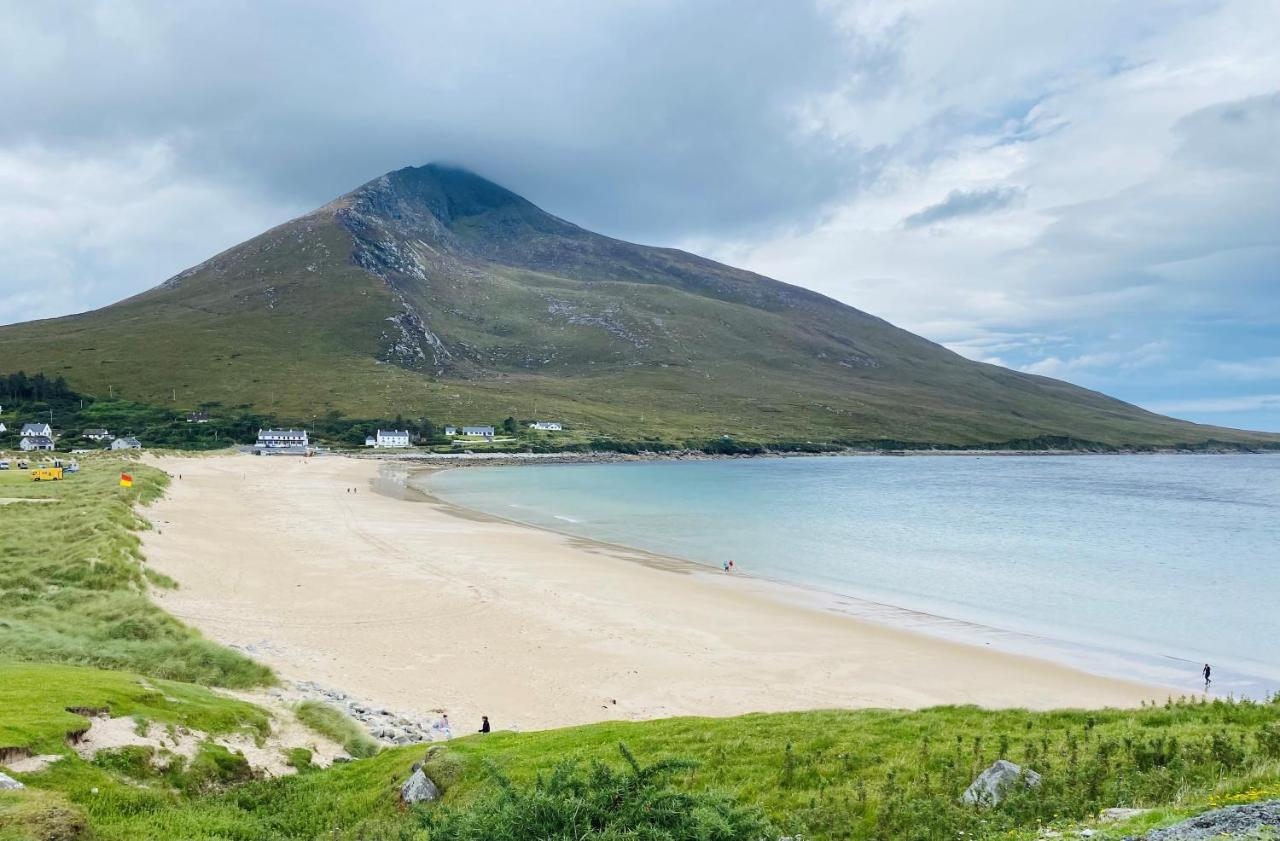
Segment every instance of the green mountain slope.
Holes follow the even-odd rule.
[[[438,422],[491,422],[507,416],[563,420],[584,432],[633,440],[655,435],[673,441],[730,435],[761,441],[870,441],[985,445],[1056,437],[1123,445],[1280,442],[1280,437],[1208,427],[1168,419],[1066,383],[973,362],[866,313],[812,292],[672,249],[645,247],[597,235],[544,212],[519,196],[465,171],[432,165],[392,172],[302,218],[268,231],[138,296],[90,313],[0,328],[2,367],[62,375],[79,391],[189,407],[216,400],[302,421],[334,411],[363,416],[427,416]]]

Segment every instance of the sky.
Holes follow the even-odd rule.
[[[1139,2],[1008,0],[688,0],[377,2],[0,0],[0,324],[90,310],[143,290],[222,250],[393,169],[435,161],[464,166],[585,227],[629,240],[682,248],[825,293],[978,359],[1071,381],[1177,417],[1223,425],[1280,431],[1280,49],[1280,4],[1273,0],[1146,0]]]

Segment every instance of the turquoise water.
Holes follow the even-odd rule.
[[[1280,687],[1280,456],[1209,456],[937,457],[854,457],[563,465],[452,470],[430,476],[428,489],[455,504],[564,532],[679,557],[716,567],[731,558],[741,571],[841,596],[826,602],[834,608],[1061,659],[1100,672],[1154,680],[1180,688],[1195,688],[1203,661],[1215,665],[1215,692],[1257,696]]]

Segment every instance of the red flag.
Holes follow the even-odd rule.
[[[121,473],[119,486],[127,488],[132,487],[133,477],[127,473]]]

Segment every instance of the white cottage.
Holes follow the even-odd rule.
[[[130,437],[121,437],[112,441],[111,446],[111,450],[141,449],[142,445],[138,438]]]
[[[529,424],[528,427],[531,429],[546,431],[562,431],[563,427],[560,422],[536,421]]]
[[[53,438],[52,429],[48,423],[28,423],[23,425],[21,432],[21,437],[42,437]]]
[[[495,428],[492,426],[464,426],[461,433],[465,436],[475,436],[491,438],[495,436]]]
[[[447,437],[453,437],[457,435],[457,430],[455,426],[445,426],[443,434]]]
[[[20,448],[25,451],[52,451],[54,448],[54,441],[49,436],[31,435],[24,435],[20,442]]]
[[[377,448],[401,448],[410,446],[410,432],[407,430],[382,430],[377,430],[374,446]]]

